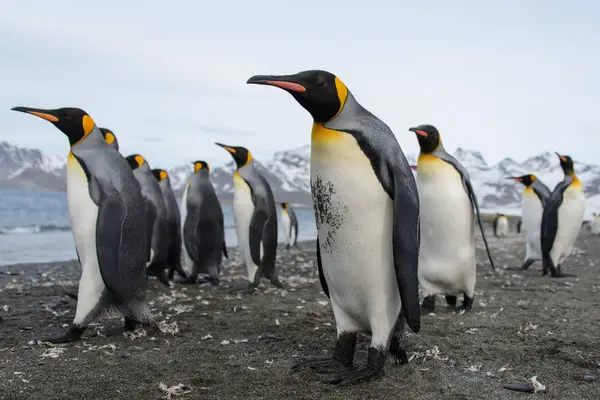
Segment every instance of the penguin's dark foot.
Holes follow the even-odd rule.
[[[447,303],[450,307],[451,308],[455,308],[456,306],[457,300],[457,296],[450,295],[446,295],[445,298]]]
[[[324,382],[341,385],[347,385],[360,383],[380,378],[384,375],[384,368],[386,357],[386,353],[380,351],[373,347],[369,348],[367,365],[366,368],[338,373],[333,376],[328,377],[322,380]]]
[[[86,328],[82,328],[75,325],[71,325],[67,331],[63,335],[46,337],[42,337],[34,339],[34,341],[49,342],[49,343],[58,344],[74,342],[80,340],[81,336]]]
[[[67,291],[62,292],[67,296],[75,300],[76,302],[78,299],[78,294],[76,293],[69,292]]]
[[[521,265],[520,270],[527,270],[534,262],[534,260],[530,259],[528,259]]]
[[[175,270],[174,268],[170,268],[167,277],[168,275],[168,278],[171,282],[174,278]]]
[[[280,282],[278,278],[275,278],[270,281],[272,285],[278,288],[283,288],[283,284]]]
[[[572,274],[564,274],[562,271],[561,265],[558,265],[556,269],[555,270],[551,270],[551,277],[555,278],[572,277],[576,277],[576,275]]]
[[[435,295],[431,295],[431,296],[425,296],[421,305],[421,310],[424,312],[434,312],[435,308]]]
[[[464,296],[463,302],[460,308],[461,312],[462,311],[464,310],[466,312],[470,311],[472,308],[474,298],[469,298],[465,293]]]
[[[347,370],[353,368],[353,359],[355,351],[357,336],[355,333],[345,333],[338,336],[332,357],[310,359],[294,364],[289,372],[294,373],[304,368],[309,368],[314,370],[318,373],[334,373],[343,370]]]
[[[108,328],[100,331],[101,334],[108,337],[113,336],[121,335],[125,332],[134,331],[136,327],[137,323],[136,321],[126,318],[125,317],[125,322],[123,326],[112,328]]]

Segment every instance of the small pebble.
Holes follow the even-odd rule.
[[[127,348],[127,351],[132,351],[137,352],[144,351],[144,348],[139,346],[131,346]]]
[[[589,382],[593,382],[597,380],[597,376],[589,375],[585,375],[583,378],[584,381]]]

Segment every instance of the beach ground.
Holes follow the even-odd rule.
[[[473,311],[461,315],[446,306],[444,299],[439,296],[435,314],[423,315],[420,334],[407,334],[407,350],[412,362],[402,366],[388,360],[384,377],[376,381],[343,388],[319,382],[319,376],[307,371],[289,375],[290,365],[303,358],[330,353],[335,341],[335,323],[327,297],[322,293],[316,272],[315,243],[301,243],[299,249],[278,250],[278,264],[285,290],[272,288],[267,280],[261,284],[259,294],[238,296],[227,294],[231,286],[244,286],[244,270],[239,264],[237,251],[230,250],[230,260],[225,261],[221,288],[178,284],[171,290],[150,279],[149,301],[163,331],[151,335],[132,337],[89,336],[102,326],[117,326],[122,322],[114,318],[99,319],[78,342],[54,347],[30,342],[36,336],[62,332],[74,316],[75,302],[63,293],[77,288],[79,268],[75,262],[0,267],[0,399],[158,399],[165,394],[158,388],[184,384],[192,390],[178,399],[519,399],[534,395],[549,399],[599,399],[600,390],[600,362],[600,237],[593,237],[582,231],[575,250],[566,263],[566,271],[577,274],[576,278],[553,279],[541,276],[541,263],[535,263],[528,271],[508,270],[520,266],[525,249],[521,236],[489,239],[497,266],[495,274],[490,267],[478,237],[478,281]],[[525,382],[533,376],[546,387],[545,393],[533,395],[503,389],[504,384]],[[362,336],[357,347],[356,365],[365,364],[369,337]]]

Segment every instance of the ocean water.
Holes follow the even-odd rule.
[[[77,258],[69,220],[66,193],[62,192],[44,192],[15,189],[0,189],[0,265],[6,265],[22,263],[36,263],[56,261],[72,260]],[[312,209],[295,209],[299,226],[299,240],[314,240],[316,236],[315,218]],[[228,246],[235,246],[237,243],[231,206],[223,205],[226,242]],[[279,242],[283,242],[283,238],[280,218],[280,210],[278,207],[278,235]]]

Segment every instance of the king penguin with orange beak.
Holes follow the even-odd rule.
[[[308,367],[327,374],[329,383],[346,384],[382,377],[387,356],[391,354],[405,364],[409,361],[400,341],[406,321],[414,332],[420,331],[420,312],[418,299],[419,203],[416,184],[409,165],[391,129],[383,122],[359,104],[343,82],[330,72],[314,70],[286,76],[254,76],[246,83],[273,86],[286,90],[313,118],[311,145],[311,191],[314,204],[318,234],[317,245],[317,261],[320,280],[323,291],[330,299],[337,327],[337,340],[332,357],[312,359],[296,364],[292,370]],[[353,362],[358,333],[371,334],[371,340],[366,367],[353,370]]]

